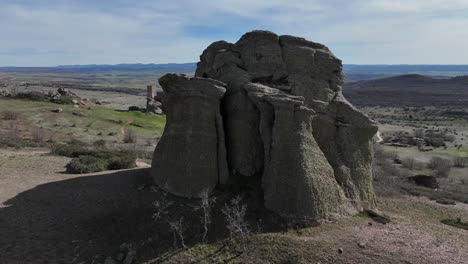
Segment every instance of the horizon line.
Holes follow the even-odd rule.
[[[72,67],[95,66],[110,66],[110,67],[114,66],[135,65],[147,66],[154,65],[183,65],[196,64],[199,62],[182,62],[180,63],[128,63],[106,64],[67,64],[48,66],[0,66],[0,68],[57,68]],[[365,64],[347,63],[343,63],[342,66],[468,66],[468,62],[467,64],[418,64],[420,63],[412,64],[405,63],[395,64],[384,64],[386,63],[378,64]]]

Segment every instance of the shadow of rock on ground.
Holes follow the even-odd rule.
[[[5,202],[6,207],[0,209],[0,263],[17,264],[22,263],[72,263],[82,260],[91,263],[94,256],[98,255],[102,257],[113,254],[122,242],[131,243],[147,239],[153,228],[151,224],[152,204],[157,194],[150,191],[150,182],[147,169],[136,169],[82,177],[39,185],[32,189],[23,192]]]

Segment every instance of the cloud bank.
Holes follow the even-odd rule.
[[[1,30],[0,49],[0,66],[48,66],[64,64],[168,63],[173,62],[194,62],[206,46],[212,42],[221,39],[234,42],[245,32],[256,29],[266,29],[281,34],[297,35],[329,46],[336,55],[348,64],[468,64],[468,13],[468,0],[356,0],[352,1],[332,0],[226,0],[208,1],[180,0],[176,1],[148,0],[133,1],[129,0],[99,1],[83,0],[0,0],[0,26]]]

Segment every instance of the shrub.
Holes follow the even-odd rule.
[[[246,220],[246,215],[247,207],[245,204],[241,204],[241,197],[237,196],[228,203],[227,202],[222,210],[226,224],[226,226],[229,231],[231,240],[235,238],[239,238],[244,250],[245,250],[245,241],[250,232],[249,226]]]
[[[173,244],[174,248],[177,248],[177,241],[179,241],[182,247],[185,248],[186,248],[184,236],[184,233],[186,229],[186,227],[183,222],[183,216],[176,221],[169,221],[168,224],[170,229],[171,229],[173,236]]]
[[[48,145],[44,142],[32,142],[34,141],[18,138],[16,139],[0,139],[0,148],[5,147],[15,148],[18,149],[30,147],[45,147]]]
[[[468,166],[468,158],[462,157],[456,157],[453,159],[453,163],[455,167],[464,168],[467,166]]]
[[[101,148],[101,149],[106,147],[106,143],[107,143],[105,140],[101,139],[99,140],[97,140],[93,142],[93,146],[96,148]]]
[[[107,162],[104,160],[91,156],[80,156],[77,158],[75,158],[70,161],[66,166],[66,172],[68,173],[75,174],[79,174],[97,172],[106,170],[107,166]]]
[[[451,164],[450,160],[439,157],[433,157],[428,164],[428,168],[429,168],[435,171],[435,175],[441,177],[448,177],[449,173],[451,169]]]
[[[456,137],[453,135],[444,135],[444,141],[451,142],[453,143],[455,141]]]
[[[124,131],[124,135],[123,142],[126,143],[136,143],[137,139],[136,133],[131,129],[125,129]]]
[[[386,160],[382,163],[381,167],[384,174],[385,175],[395,176],[399,177],[401,176],[401,172],[399,168],[392,163],[391,161],[387,160]]]
[[[393,159],[391,160],[399,159],[398,153],[395,151],[386,151],[379,145],[374,145],[374,157],[377,159]]]
[[[468,222],[462,222],[461,218],[457,218],[456,220],[454,219],[445,219],[441,220],[442,223],[448,225],[458,228],[468,230]]]
[[[211,215],[212,207],[216,200],[216,198],[214,197],[210,197],[210,193],[208,189],[203,190],[199,195],[200,201],[200,205],[195,208],[201,211],[202,209],[203,215],[201,219],[203,224],[204,232],[202,238],[202,242],[205,242],[209,229],[209,225],[211,224]]]
[[[113,170],[128,169],[133,168],[137,165],[135,165],[135,160],[136,160],[135,156],[131,154],[123,153],[122,155],[109,159],[109,163],[106,169]]]
[[[418,129],[414,131],[414,136],[419,138],[423,138],[425,134],[424,135],[424,130],[422,129]]]
[[[87,155],[91,152],[89,150],[82,146],[68,143],[70,144],[56,144],[52,146],[51,153],[56,155],[68,157],[73,158],[79,157],[81,155]]]
[[[8,110],[4,110],[6,111],[3,111],[2,115],[4,120],[17,120],[19,116],[20,115],[16,112]]]
[[[414,166],[416,162],[414,158],[407,158],[402,161],[403,168],[404,167],[410,169],[408,170],[413,170],[414,168]]]
[[[447,205],[456,205],[456,202],[452,200],[444,198],[440,198],[436,200],[436,203]]]
[[[67,173],[79,174],[84,173],[97,172],[107,170],[114,170],[134,168],[135,164],[136,157],[133,152],[123,151],[92,151],[86,150],[85,155],[80,155],[72,160],[67,166]],[[72,152],[72,155],[76,155],[78,152]]]
[[[44,140],[44,134],[45,134],[43,130],[41,128],[37,128],[37,127],[33,129],[32,134],[32,140],[35,142],[43,142]]]

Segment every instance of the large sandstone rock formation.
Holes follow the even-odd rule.
[[[153,175],[160,186],[179,195],[196,196],[196,190],[204,188],[212,189],[216,184],[223,184],[234,178],[255,177],[260,180],[266,207],[279,213],[306,216],[318,219],[330,219],[353,214],[366,208],[375,208],[375,198],[372,183],[371,165],[372,161],[372,138],[377,130],[376,124],[346,101],[341,92],[344,79],[341,62],[323,45],[292,36],[281,36],[265,31],[254,31],[244,35],[236,44],[221,41],[211,44],[202,54],[196,72],[197,78],[180,80],[169,74],[160,80],[161,86],[169,95],[172,86],[208,94],[214,87],[225,85],[225,93],[209,100],[194,99],[172,94],[167,112],[168,123],[161,142],[156,149],[153,164]],[[171,152],[182,152],[187,149],[202,148],[199,152],[193,153],[183,161]],[[199,143],[194,137],[190,138],[192,131],[209,131],[209,137]],[[196,120],[174,118],[189,109],[202,116],[187,115]],[[205,156],[212,157],[209,161],[216,162],[207,174]],[[173,138],[174,144],[167,147],[166,134]],[[172,126],[183,127],[175,134]],[[161,166],[178,168],[161,170]],[[195,171],[195,164],[204,168]],[[217,169],[218,175],[212,175]]]
[[[227,182],[227,168],[222,119],[220,113],[220,100],[225,92],[224,84],[215,80],[199,78],[189,78],[183,75],[167,74],[158,80],[166,93],[164,103],[167,114],[167,123],[163,134],[155,151],[152,166],[152,172],[158,185],[172,193],[183,196],[196,196],[205,190],[211,191],[218,183],[222,184]]]

